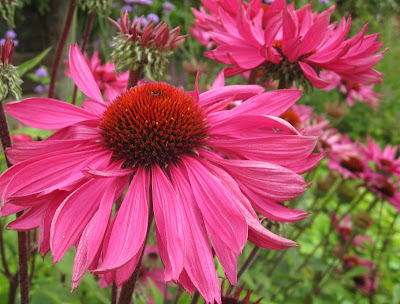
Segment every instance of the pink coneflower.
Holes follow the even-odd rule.
[[[340,142],[337,142],[331,149],[329,155],[329,161],[327,165],[329,169],[336,170],[345,177],[353,179],[361,178],[365,179],[369,177],[372,173],[372,171],[369,167],[367,163],[367,159],[358,141],[353,143],[350,138],[346,135],[342,135],[340,138]]]
[[[382,52],[376,53],[382,46],[382,42],[376,42],[378,35],[365,36],[367,25],[362,29],[360,33],[353,37],[345,40],[350,29],[351,19],[342,19],[339,24],[329,24],[333,8],[319,14],[311,12],[311,4],[297,10],[290,6],[286,6],[285,0],[278,0],[273,3],[266,12],[261,6],[261,0],[252,1],[248,4],[242,1],[229,1],[203,0],[202,2],[212,13],[207,17],[204,9],[201,14],[195,13],[197,25],[205,27],[208,23],[212,39],[220,45],[215,50],[206,52],[207,57],[232,66],[226,69],[226,76],[235,75],[247,70],[262,70],[266,78],[272,78],[281,82],[281,87],[292,87],[294,83],[298,85],[307,86],[311,83],[314,87],[323,88],[329,83],[318,76],[318,71],[323,70],[334,71],[347,81],[362,83],[381,83],[382,74],[372,69],[381,59],[386,50]]]
[[[343,220],[340,223],[334,212],[330,212],[330,218],[335,229],[344,244],[347,242],[354,232],[354,229],[351,224],[351,216],[349,215],[345,216]],[[361,234],[356,236],[355,236],[352,243],[353,246],[357,246],[364,249],[364,245],[366,242],[369,243],[372,241],[369,236]]]
[[[303,105],[293,105],[292,107],[283,113],[280,117],[284,119],[290,123],[305,135],[312,136],[321,136],[330,128],[329,123],[324,117],[316,115],[312,107]]]
[[[365,154],[372,160],[375,165],[377,170],[386,175],[390,175],[392,174],[400,178],[400,157],[396,158],[398,149],[398,147],[393,147],[390,145],[388,145],[382,150],[379,145],[368,137],[367,140],[367,146],[363,146]]]
[[[320,74],[321,78],[329,82],[329,85],[322,89],[326,91],[330,91],[337,88],[341,94],[343,94],[347,101],[348,105],[353,106],[355,101],[364,102],[370,106],[375,109],[378,108],[380,102],[382,97],[383,96],[373,91],[373,85],[366,85],[361,83],[350,81],[343,80],[338,74],[328,71],[330,72],[321,72]]]
[[[120,72],[118,76],[115,71],[115,63],[106,62],[103,66],[99,58],[97,50],[93,55],[89,61],[87,54],[85,54],[85,58],[92,73],[98,87],[104,93],[106,100],[111,101],[120,94],[125,91],[129,77],[129,73],[125,72]],[[64,72],[67,76],[71,77],[71,73],[69,69]],[[67,67],[69,67],[69,63],[67,60],[65,63]]]
[[[360,266],[367,268],[369,270],[366,274],[359,275],[353,278],[354,283],[356,288],[361,292],[367,296],[371,294],[371,292],[375,291],[378,286],[378,280],[382,276],[376,273],[375,268],[376,266],[371,261],[361,257],[357,255],[352,255],[346,257],[342,259],[342,264],[345,270],[347,271]]]
[[[32,98],[7,104],[7,112],[27,125],[38,128],[58,131],[44,141],[17,144],[6,152],[13,166],[0,176],[1,214],[5,216],[23,210],[27,210],[19,219],[9,224],[10,229],[27,230],[39,227],[39,251],[44,255],[51,249],[54,263],[59,261],[71,246],[77,245],[73,274],[73,285],[75,289],[87,269],[96,274],[104,274],[105,279],[120,285],[132,275],[144,247],[150,214],[154,213],[158,249],[165,268],[165,280],[178,282],[190,292],[197,289],[208,303],[221,303],[221,291],[210,242],[230,281],[236,285],[237,257],[241,252],[247,239],[259,246],[271,249],[282,249],[298,245],[293,241],[277,236],[262,226],[253,208],[269,219],[284,222],[296,221],[305,217],[307,212],[288,209],[279,203],[292,199],[305,191],[306,183],[300,175],[314,167],[322,159],[322,154],[311,154],[317,138],[301,136],[288,122],[276,117],[297,101],[301,94],[299,90],[274,91],[263,93],[263,87],[245,85],[225,86],[222,73],[217,77],[212,88],[205,93],[187,92],[164,83],[149,82],[132,88],[116,98],[107,106],[104,102],[92,73],[78,47],[71,45],[69,58],[71,75],[79,89],[91,99],[83,101],[83,109],[61,101],[45,98]],[[119,209],[111,221],[113,203],[128,188]],[[236,100],[246,100],[232,110],[225,110],[227,105]]]
[[[395,209],[400,213],[400,180],[395,180],[394,178],[378,173],[374,173],[368,175],[365,179],[365,185],[369,188],[371,192],[375,193],[379,198],[386,200],[395,207]]]

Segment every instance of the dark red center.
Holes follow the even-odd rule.
[[[355,173],[364,171],[364,166],[361,160],[358,158],[354,156],[349,156],[348,158],[344,159],[340,162],[340,165],[345,168],[351,172]]]
[[[206,115],[204,110],[192,96],[170,85],[163,83],[148,83],[133,88],[118,97],[111,103],[103,114],[99,126],[106,145],[114,151],[114,156],[125,161],[125,167],[132,167],[143,165],[157,164],[161,166],[166,166],[172,162],[176,162],[181,154],[193,153],[194,148],[198,147],[207,136]]]

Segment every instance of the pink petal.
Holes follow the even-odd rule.
[[[51,246],[54,263],[60,260],[66,251],[75,243],[102,203],[108,205],[108,212],[111,212],[111,205],[118,189],[116,186],[113,178],[107,179],[92,179],[87,182],[76,190],[64,200],[57,210],[54,216],[51,227]],[[98,189],[103,189],[103,191],[98,191]]]
[[[235,115],[239,113],[248,114],[268,115],[275,116],[280,116],[284,112],[291,106],[298,101],[302,94],[302,90],[288,90],[283,90],[271,91],[254,96],[248,99],[243,103],[239,106],[236,107],[231,110]]]
[[[80,90],[86,95],[92,99],[97,101],[102,102],[103,100],[101,93],[90,69],[78,46],[71,44],[70,46],[69,59],[70,65],[71,75],[75,83]]]
[[[110,239],[101,266],[95,271],[99,273],[107,271],[123,266],[135,256],[143,246],[147,231],[149,212],[149,174],[143,168],[139,168],[133,178],[122,204],[115,217],[113,228],[110,234]]]
[[[247,226],[242,214],[236,205],[235,200],[232,196],[216,177],[212,175],[209,171],[194,158],[184,156],[182,159],[186,167],[196,202],[202,214],[205,221],[226,245],[236,254],[240,253],[247,239]]]
[[[54,152],[63,151],[76,147],[80,146],[83,144],[87,143],[88,139],[78,139],[76,140],[54,140],[34,141],[14,144],[13,147],[6,150],[7,156],[11,163],[16,164],[23,161]]]
[[[29,126],[46,130],[53,130],[63,128],[87,120],[94,120],[98,119],[98,116],[88,112],[83,109],[71,104],[58,100],[47,98],[29,98],[21,101],[13,102],[6,104],[6,112],[10,115]]]
[[[20,231],[24,231],[31,230],[36,228],[40,225],[43,214],[47,207],[47,206],[48,205],[45,204],[41,205],[35,206],[31,208],[24,212],[24,214],[18,218],[7,225],[7,229],[15,230]]]
[[[181,202],[177,196],[173,188],[171,183],[161,168],[157,166],[152,166],[152,187],[155,221],[159,231],[167,250],[171,267],[171,277],[166,273],[165,280],[178,280],[180,274],[182,270],[185,257],[185,239],[184,234],[186,230],[187,223],[184,217],[184,211],[182,205],[186,202]]]
[[[107,108],[107,104],[106,103],[94,100],[91,100],[87,99],[82,102],[82,107],[87,111],[99,117],[101,116],[106,109]]]
[[[205,159],[201,162],[215,175],[222,181],[224,185],[235,197],[237,203],[246,219],[246,221],[249,227],[249,237],[252,233],[252,239],[256,239],[259,245],[264,248],[275,249],[281,249],[289,247],[296,246],[294,242],[278,236],[272,233],[260,224],[259,220],[248,200],[244,197],[238,185],[231,175],[224,170],[209,163]],[[235,262],[234,259],[231,263]],[[227,264],[228,267],[231,264]]]
[[[102,148],[94,150],[94,147],[88,146],[71,150],[67,153],[61,154],[43,159],[28,165],[24,168],[15,174],[8,184],[3,194],[3,201],[7,201],[6,197],[13,196],[23,196],[37,193],[43,191],[49,192],[54,190],[59,189],[84,177],[81,170],[89,165],[96,169],[100,165],[108,162],[110,156],[110,152],[104,151]]]
[[[199,150],[200,153],[226,170],[236,181],[239,185],[243,184],[246,188],[250,189],[259,195],[264,196],[275,201],[281,202],[292,199],[303,193],[306,185],[302,177],[292,171],[280,166],[269,163],[249,160],[238,160],[215,158],[212,153],[203,150]]]
[[[112,206],[115,199],[118,198],[129,181],[129,177],[124,177],[126,178],[109,179],[109,190],[104,191],[104,195],[101,199],[98,211],[96,213],[85,229],[81,236],[75,257],[72,281],[77,287],[86,270],[92,263],[96,257],[96,254],[99,250],[102,244],[105,233],[109,223],[112,210]],[[112,192],[113,189],[120,189],[117,193]]]
[[[184,167],[179,167],[171,166],[170,171],[171,178],[181,202],[184,202],[183,205],[187,227],[185,236],[186,246],[186,252],[185,269],[190,280],[208,302],[213,303],[214,299],[220,298],[220,286],[217,274],[215,268],[214,260],[208,240],[206,231],[203,220],[202,214],[196,204],[194,197],[187,179],[183,174]],[[179,280],[181,280],[182,273]]]
[[[330,84],[326,81],[320,78],[312,67],[306,63],[302,62],[299,61],[298,63],[303,71],[305,75],[311,82],[315,87],[319,88],[323,88]]]
[[[246,99],[258,94],[264,91],[263,87],[256,85],[230,85],[232,86],[227,86],[219,88],[215,90],[210,90],[200,94],[200,105],[206,108],[210,106],[219,101],[224,100],[233,96],[236,96],[236,100]]]

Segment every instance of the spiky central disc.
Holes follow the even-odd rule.
[[[178,160],[179,155],[191,153],[195,147],[199,147],[207,135],[206,115],[203,109],[194,98],[172,86],[164,83],[148,83],[133,88],[118,97],[111,103],[103,114],[99,126],[106,145],[114,151],[114,156],[125,161],[125,167],[134,167],[140,165],[146,165],[157,164],[161,166],[165,166]]]

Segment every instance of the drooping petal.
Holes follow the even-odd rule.
[[[143,246],[147,231],[149,212],[149,173],[142,168],[139,168],[136,173],[131,183],[119,210],[118,211],[114,220],[113,228],[110,235],[110,239],[101,265],[96,271],[99,273],[121,267],[133,258]]]
[[[185,231],[186,257],[184,267],[190,280],[208,302],[212,303],[219,298],[220,292],[220,286],[215,268],[215,265],[201,213],[195,202],[194,196],[186,177],[183,173],[184,168],[181,163],[179,167],[170,166],[170,175],[177,193],[180,198],[180,201],[184,202],[183,206],[185,214],[185,220],[187,223],[187,228]],[[185,285],[180,276],[179,280]]]
[[[247,238],[247,225],[239,209],[235,204],[235,200],[232,196],[216,177],[215,177],[196,160],[192,156],[191,158],[184,156],[182,159],[186,168],[195,199],[205,221],[219,237],[234,252],[239,254],[241,251]]]
[[[129,177],[126,176],[122,178],[112,178],[105,180],[106,184],[104,194],[101,198],[100,204],[98,210],[84,230],[80,238],[75,257],[72,280],[72,283],[77,287],[82,277],[86,271],[93,262],[102,244],[105,233],[109,223],[112,210],[112,206],[115,199],[120,196],[125,187],[129,181]]]
[[[183,206],[184,202],[180,201],[173,188],[171,183],[165,174],[159,166],[156,165],[152,167],[152,188],[154,209],[154,216],[156,224],[160,233],[160,237],[163,238],[163,242],[166,246],[171,266],[171,278],[167,272],[164,279],[168,280],[178,280],[180,274],[183,268],[186,248],[185,247],[185,239],[184,235],[187,224],[184,215]]]
[[[99,206],[102,202],[108,207],[105,216],[110,215],[111,209],[111,205],[119,188],[115,185],[113,178],[106,179],[98,178],[93,178],[81,186],[65,199],[56,212],[53,219],[51,229],[51,246],[53,259],[54,263],[60,260],[64,254],[76,241],[99,208]],[[102,188],[102,192],[97,190]]]

